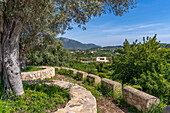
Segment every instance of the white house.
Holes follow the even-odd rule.
[[[105,58],[107,57],[93,57],[92,60],[92,62],[96,62],[100,63],[103,62],[108,62],[110,61]]]

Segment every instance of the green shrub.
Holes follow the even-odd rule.
[[[97,75],[99,75],[99,77],[103,78],[107,78],[107,77],[106,73],[101,73],[101,72]]]
[[[143,38],[143,43],[135,41],[131,46],[127,40],[125,40],[123,48],[119,49],[118,50],[120,54],[120,55],[115,56],[114,55],[112,64],[113,68],[113,72],[112,79],[115,80],[122,80],[123,85],[124,84],[128,83],[129,84],[135,85],[139,85],[141,86],[143,91],[152,95],[159,97],[163,96],[164,97],[166,101],[163,101],[167,104],[170,104],[170,93],[170,87],[169,76],[168,76],[170,72],[170,49],[166,48],[161,48],[162,45],[158,42],[156,40],[156,35],[152,38],[147,37],[147,39]]]
[[[70,61],[71,57],[69,53],[68,49],[64,49],[63,46],[62,42],[60,41],[58,41],[53,45],[48,44],[43,50],[40,47],[37,51],[37,49],[32,49],[28,51],[26,55],[26,59],[27,65],[33,65],[38,66],[42,65],[51,66],[68,66]]]

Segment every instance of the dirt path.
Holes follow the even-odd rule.
[[[125,107],[121,107],[116,104],[116,102],[114,102],[112,98],[106,98],[106,97],[102,95],[96,98],[97,103],[98,113],[131,113],[127,110],[129,109]],[[84,84],[83,85],[82,81],[77,81],[70,77],[64,75],[56,74],[57,78],[56,76],[56,80],[67,81],[74,83],[76,83],[83,86]]]

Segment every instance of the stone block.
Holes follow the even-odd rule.
[[[87,76],[87,80],[88,82],[97,84],[101,83],[101,78],[98,76],[92,74],[88,74]]]
[[[60,67],[54,67],[59,70],[62,68]]]
[[[78,71],[75,69],[69,69],[70,74],[77,74]]]
[[[87,77],[88,73],[81,71],[77,71],[77,77],[80,79],[85,80]]]
[[[71,69],[66,67],[61,67],[61,70],[69,71]]]
[[[159,104],[160,102],[160,100],[156,97],[153,96],[141,91],[136,89],[129,86],[127,86],[123,88],[123,97],[127,103],[131,105],[136,107],[139,111],[141,111],[145,112],[146,108],[150,109],[154,104]]]
[[[42,70],[30,72],[22,72],[21,75],[22,80],[26,81],[30,80],[34,80],[41,79],[42,80],[46,78],[50,78],[54,76],[55,76],[55,68],[51,67],[43,66],[39,66],[36,68],[45,68]]]
[[[170,113],[170,105],[163,108],[163,113]]]
[[[117,98],[122,97],[122,84],[108,79],[104,78],[103,78],[101,82],[102,90],[104,94],[107,93],[106,95]]]

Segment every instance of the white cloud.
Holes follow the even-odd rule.
[[[146,28],[150,27],[159,26],[163,24],[148,24],[146,25],[139,25],[135,27],[128,28],[127,31],[138,29],[142,28]]]
[[[115,34],[113,33],[120,33],[124,32],[133,31],[139,29],[146,28],[150,28],[162,25],[163,24],[140,24],[142,25],[138,24],[137,25],[123,26],[119,26],[115,28],[109,29],[105,29],[101,31],[103,32]],[[154,32],[152,29],[152,34]]]

